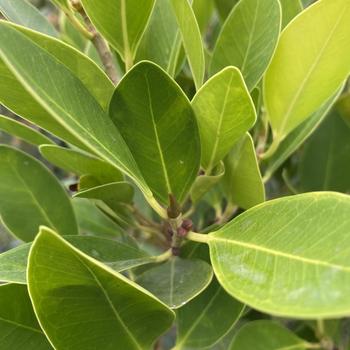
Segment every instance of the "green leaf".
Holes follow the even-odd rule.
[[[300,147],[311,134],[315,131],[324,119],[339,96],[342,89],[341,89],[328,100],[315,112],[301,124],[288,135],[280,144],[278,148],[274,154],[267,160],[267,167],[265,171],[264,177],[264,181],[267,181],[280,166]]]
[[[208,27],[208,23],[209,23],[212,17],[214,10],[214,1],[212,0],[192,0],[192,6],[198,25],[199,28],[202,35],[205,35]]]
[[[304,11],[288,25],[282,34],[273,59],[266,73],[264,81],[264,98],[269,120],[274,134],[274,145],[271,152],[275,149],[280,141],[314,112],[328,99],[333,95],[347,77],[350,70],[350,26],[348,25],[350,17],[350,1],[336,0],[323,0],[317,2]]]
[[[210,69],[212,75],[223,68],[230,65],[239,68],[250,91],[254,88],[261,78],[265,71],[270,61],[273,54],[279,37],[281,22],[281,12],[280,5],[278,0],[242,0],[235,7],[225,22],[217,41],[213,54]]]
[[[256,115],[254,106],[241,74],[237,68],[233,67],[228,67],[209,79],[197,93],[192,102],[192,106],[197,118],[200,133],[202,153],[201,164],[208,173],[225,157],[233,146],[254,124],[256,119]]]
[[[110,116],[127,144],[147,183],[157,198],[164,204],[168,202],[168,194],[173,194],[180,203],[185,197],[199,170],[200,144],[196,121],[190,103],[178,85],[158,66],[149,62],[141,62],[128,72],[118,86],[112,98],[110,106]]]
[[[109,42],[117,51],[124,60],[126,64],[127,68],[131,68],[134,57],[139,43],[147,24],[153,8],[155,0],[144,0],[141,2],[138,0],[100,0],[96,2],[95,0],[81,0],[87,14],[98,30]]]
[[[59,182],[45,166],[32,157],[20,151],[8,146],[0,145],[0,158],[1,162],[0,173],[0,215],[3,222],[10,232],[23,241],[29,241],[33,240],[38,231],[40,225],[45,225],[54,229],[60,234],[69,233],[73,235],[78,233],[76,221],[71,203],[67,194]]]
[[[89,348],[141,350],[149,349],[156,339],[171,326],[174,319],[173,312],[153,296],[120,274],[105,266],[76,249],[53,232],[43,227],[31,249],[29,258],[28,271],[29,292],[38,318],[42,327],[56,349],[85,349]]]
[[[63,8],[62,9],[70,12],[71,10],[71,8],[69,4],[69,0],[52,0],[52,2],[56,4],[59,8]]]
[[[236,335],[230,347],[230,350],[281,350],[285,349],[302,350],[307,349],[309,344],[298,337],[289,330],[276,322],[261,320],[254,321],[247,324],[240,329]]]
[[[148,187],[145,183],[139,170],[128,148],[118,130],[99,104],[79,79],[64,65],[53,56],[15,29],[2,22],[0,34],[0,55],[28,91],[47,111],[56,121],[62,125],[99,156],[106,160],[131,177],[140,187],[149,200],[152,196]]]
[[[74,197],[100,200],[104,201],[107,205],[110,203],[128,203],[132,202],[133,197],[134,193],[134,189],[130,183],[122,181],[124,182],[114,182],[91,188],[87,190],[81,191],[75,194]]]
[[[189,1],[187,0],[171,0],[172,7],[175,14],[181,35],[184,48],[197,90],[200,88],[203,83],[205,71],[205,65],[204,52],[201,34],[195,15]]]
[[[0,130],[5,132],[22,140],[34,145],[38,146],[43,144],[54,143],[49,138],[34,129],[29,127],[23,123],[11,118],[1,115],[0,116]]]
[[[80,233],[84,235],[84,234],[100,236],[108,238],[115,237],[119,240],[124,241],[125,237],[123,233],[123,229],[113,221],[99,209],[98,210],[97,206],[87,199],[76,198],[72,200],[73,206],[78,223]]]
[[[310,138],[303,149],[302,155],[299,164],[299,187],[304,192],[319,190],[326,190],[337,191],[346,193],[350,191],[350,128],[342,118],[339,113],[336,105],[321,125]]]
[[[285,28],[294,17],[300,13],[303,9],[303,7],[300,1],[301,0],[280,0],[281,5],[282,9],[282,28]]]
[[[218,166],[214,169],[211,175],[206,175],[206,174],[198,176],[193,184],[192,188],[191,189],[191,198],[193,203],[197,203],[206,193],[222,179],[225,173],[225,167],[223,163],[224,162],[220,162]]]
[[[103,160],[85,152],[75,149],[70,149],[62,147],[49,145],[44,145],[40,147],[40,152],[48,161],[56,166],[73,173],[77,175],[89,175],[93,176],[98,180],[103,183],[116,182],[123,181],[123,175],[115,167]]]
[[[350,259],[348,247],[350,242],[349,234],[350,226],[349,214],[350,210],[350,196],[329,192],[316,192],[272,200],[247,211],[217,231],[207,235],[189,234],[189,238],[197,241],[208,242],[210,249],[210,254],[214,272],[220,283],[229,293],[239,300],[258,310],[274,315],[307,319],[340,317],[348,315],[350,311],[350,267],[349,263]]]
[[[106,108],[114,89],[113,84],[96,64],[80,52],[58,40],[7,22],[0,21],[1,30],[5,35],[5,31],[16,30],[18,37],[21,33],[24,41],[24,36],[28,39],[28,43],[25,47],[29,50],[22,54],[26,56],[32,50],[27,45],[33,46],[35,44],[45,50],[45,54],[49,54],[53,56],[83,83],[86,89],[97,99],[104,109]],[[10,66],[6,64],[6,58],[1,56],[5,53],[0,53],[0,74],[2,81],[0,85],[0,101],[8,108],[24,118],[72,144],[80,147],[84,147],[81,141],[67,129],[66,125],[61,125],[55,118],[49,117],[45,106],[35,99],[28,87],[22,86],[24,77],[21,73],[19,78]],[[17,50],[15,41],[6,44],[13,50]],[[46,72],[41,69],[40,75],[48,74],[53,72]],[[36,61],[36,66],[39,70],[38,63],[42,67],[40,61]],[[32,65],[32,63],[27,56],[28,63]],[[5,44],[0,45],[4,48]]]
[[[189,349],[197,349],[210,348],[229,331],[233,328],[241,316],[244,310],[244,305],[240,303],[227,294],[221,286],[214,280],[207,289],[197,297],[181,308],[177,312],[177,341],[174,350]]]
[[[147,60],[151,61],[157,64],[165,70],[169,72],[169,64],[172,56],[180,44],[181,48],[181,42],[177,45],[177,36],[179,37],[177,22],[171,6],[170,0],[156,0],[155,6],[149,23],[138,48],[136,56],[136,62]]]
[[[29,350],[50,350],[52,348],[41,329],[35,316],[26,286],[12,284],[0,285],[0,341],[2,350],[24,349]]]
[[[232,203],[244,209],[248,209],[265,201],[265,190],[260,171],[256,155],[253,140],[248,132],[235,146],[225,160],[225,174],[223,178],[223,186],[226,198]]]
[[[177,257],[174,257],[165,263],[147,270],[139,276],[136,281],[137,283],[152,293],[171,308],[175,309],[181,307],[197,296],[199,294],[206,288],[212,279],[213,273],[209,264],[201,260],[193,260],[181,259]]]
[[[150,255],[137,247],[134,243],[124,242],[92,236],[64,236],[64,239],[81,251],[97,260],[102,262],[119,272],[138,266],[145,264],[153,263],[157,262],[157,257]],[[0,281],[24,284],[27,283],[26,271],[29,253],[32,243],[27,243],[0,254]]]
[[[50,36],[57,37],[58,33],[51,23],[44,17],[38,9],[29,2],[24,0],[0,0],[0,12],[10,21],[37,31],[41,32]]]

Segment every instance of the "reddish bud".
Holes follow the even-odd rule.
[[[185,219],[182,224],[181,227],[187,231],[188,231],[188,232],[192,230],[193,226],[193,222],[189,219]]]
[[[180,237],[184,237],[188,234],[188,230],[184,229],[186,228],[180,227],[177,229],[177,235]]]

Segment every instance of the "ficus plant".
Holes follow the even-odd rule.
[[[3,113],[0,117],[0,217],[4,228],[12,235],[11,248],[0,254],[0,350],[167,350],[261,350],[350,349],[350,188],[350,20],[350,0],[97,0],[64,0],[42,1],[40,5],[24,0],[0,0],[0,99]]]

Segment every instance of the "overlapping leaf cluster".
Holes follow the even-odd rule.
[[[8,112],[0,117],[0,130],[28,145],[21,150],[3,141],[0,145],[0,217],[4,227],[19,241],[17,247],[0,254],[0,349],[114,349],[137,350],[158,349],[191,350],[195,349],[264,350],[344,347],[350,345],[340,335],[343,321],[325,321],[350,316],[350,141],[350,96],[348,79],[350,71],[350,0],[320,0],[311,5],[297,0],[53,0],[61,20],[56,28],[34,5],[23,0],[0,0],[0,11],[5,19],[0,21],[0,102]],[[273,316],[303,320],[284,326],[279,322],[265,319]],[[175,324],[176,340],[170,331],[163,336]],[[283,196],[290,191],[298,195]]]

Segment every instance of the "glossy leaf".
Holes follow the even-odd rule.
[[[264,81],[264,98],[269,119],[273,130],[276,147],[280,141],[314,112],[329,98],[334,94],[349,74],[350,64],[348,58],[350,54],[350,26],[348,25],[350,17],[350,1],[336,0],[321,0],[304,11],[283,31],[273,59],[266,73]]]
[[[281,143],[276,151],[267,161],[267,168],[264,175],[264,180],[267,181],[280,166],[300,147],[311,134],[315,131],[324,119],[339,96],[341,90],[340,90],[328,100],[323,105],[306,120],[289,134]]]
[[[35,159],[28,155],[11,147],[0,145],[0,215],[2,220],[5,225],[15,236],[24,241],[29,241],[33,240],[38,231],[40,225],[46,225],[56,230],[59,234],[68,233],[72,235],[77,234],[77,225],[72,206],[69,197],[59,182],[44,165]]]
[[[44,145],[40,147],[40,152],[48,161],[56,166],[73,173],[77,175],[84,175],[88,174],[95,177],[95,178],[103,183],[116,182],[123,181],[123,175],[114,167],[109,163],[83,151],[56,146],[48,145]]]
[[[149,60],[157,64],[165,70],[169,72],[169,66],[172,55],[178,51],[177,39],[175,38],[179,37],[177,21],[172,9],[170,0],[156,0],[154,9],[148,25],[139,45],[136,56],[136,61]]]
[[[278,0],[242,0],[235,7],[226,21],[217,40],[212,59],[210,68],[211,74],[215,73],[227,66],[234,66],[240,69],[249,90],[253,89],[259,81],[264,73],[271,59],[275,49],[279,35],[281,23],[281,12],[280,5]]]
[[[172,7],[176,18],[181,35],[183,44],[191,70],[196,88],[199,89],[203,83],[205,71],[205,66],[204,53],[201,34],[195,15],[189,1],[187,0],[171,0]]]
[[[120,131],[142,173],[144,178],[156,197],[164,204],[168,202],[168,194],[173,194],[179,202],[183,200],[195,178],[199,169],[200,144],[196,121],[190,103],[182,91],[175,83],[161,68],[149,62],[142,62],[135,66],[124,78],[118,86],[112,98],[110,106],[110,114],[113,121]]]
[[[99,104],[79,79],[64,65],[43,49],[13,28],[1,22],[0,41],[0,54],[10,68],[29,92],[47,111],[56,121],[62,125],[80,140],[84,144],[104,159],[114,165],[135,180],[148,198],[152,196],[140,173],[138,168],[128,148],[118,130]],[[35,61],[35,66],[31,63]],[[32,54],[27,55],[28,51]]]
[[[282,9],[282,28],[285,28],[293,18],[297,16],[303,9],[303,7],[300,1],[301,0],[280,0],[280,2]]]
[[[137,247],[134,243],[124,242],[92,236],[64,236],[64,239],[78,249],[93,258],[109,266],[114,270],[120,272],[138,266],[145,264],[153,263],[157,261],[157,257],[150,255]],[[0,281],[5,282],[10,282],[22,284],[28,283],[26,275],[28,256],[32,243],[28,243],[12,249],[4,253],[0,254]]]
[[[203,261],[199,260],[187,260],[174,257],[164,264],[157,266],[146,271],[137,278],[137,283],[148,290],[170,307],[175,309],[183,306],[203,291],[207,287],[211,280],[213,275],[210,265]]]
[[[253,103],[245,85],[243,78],[238,69],[234,67],[228,67],[210,79],[206,83],[196,94],[192,102],[192,106],[197,118],[201,139],[201,146],[202,150],[201,163],[208,173],[224,158],[236,142],[253,126],[256,119],[256,115]]]
[[[329,190],[342,192],[346,193],[350,191],[350,128],[342,118],[337,109],[337,104],[321,125],[310,138],[303,149],[299,165],[299,187],[304,192],[318,190]]]
[[[132,185],[127,182],[115,182],[95,187],[82,191],[81,191],[74,195],[74,197],[83,198],[102,200],[107,204],[110,202],[117,202],[128,203],[132,202],[134,191]]]
[[[43,228],[37,237],[31,249],[28,268],[29,290],[36,314],[45,332],[52,343],[57,349],[94,348],[113,349],[117,348],[134,350],[149,349],[155,340],[172,325],[174,317],[172,311],[150,294],[129,280],[79,251],[65,241],[53,232]],[[69,265],[69,273],[66,271]]]
[[[37,146],[44,144],[48,144],[53,143],[49,138],[32,128],[31,128],[23,123],[16,120],[12,118],[0,115],[0,130],[18,138],[24,141]]]
[[[16,31],[18,36],[24,35],[28,40],[28,44],[23,47],[24,53],[30,64],[32,64],[28,57],[27,53],[32,50],[26,46],[37,44],[48,54],[53,56],[76,76],[105,109],[113,91],[113,85],[100,68],[84,55],[78,51],[60,41],[55,39],[10,23],[1,21],[0,25],[4,34],[6,29]],[[84,147],[81,141],[67,129],[65,125],[61,125],[55,118],[49,117],[45,107],[33,97],[31,91],[22,86],[24,77],[22,73],[20,81],[14,71],[6,64],[6,60],[0,53],[0,74],[2,81],[0,85],[0,102],[17,114],[68,142],[80,147]],[[12,50],[18,50],[15,45],[16,41],[12,39],[8,45],[12,46]],[[39,74],[44,76],[45,72],[41,69]],[[0,48],[4,49],[5,44],[3,43]],[[36,61],[36,66],[41,61]]]
[[[284,349],[303,350],[309,348],[309,344],[301,339],[289,330],[276,322],[271,321],[259,320],[247,324],[240,329],[234,338],[229,350],[250,350],[254,348],[256,350],[280,350]]]
[[[191,198],[193,203],[197,203],[206,193],[222,179],[225,173],[225,167],[222,161],[213,171],[211,175],[206,175],[206,174],[198,176],[195,181],[191,189]]]
[[[126,63],[129,69],[130,68],[139,43],[147,24],[153,8],[155,0],[144,0],[141,2],[138,0],[100,0],[96,2],[95,0],[81,0],[84,8],[92,22],[99,31],[119,53]]]
[[[234,147],[226,158],[225,161],[225,174],[223,178],[223,186],[225,195],[229,202],[235,204],[244,209],[248,209],[265,201],[265,191],[256,155],[253,141],[250,135],[247,133]]]
[[[0,12],[10,21],[37,31],[55,37],[59,36],[53,25],[42,15],[38,9],[29,2],[24,0],[0,0]]]
[[[177,311],[177,341],[174,350],[189,349],[197,349],[210,348],[231,329],[232,329],[244,311],[244,305],[240,303],[227,294],[221,286],[214,280],[205,291]]]
[[[348,282],[350,278],[349,253],[350,203],[350,196],[329,192],[316,192],[273,200],[252,208],[218,230],[208,235],[189,234],[189,238],[199,241],[208,242],[213,269],[221,285],[234,297],[254,308],[273,315],[302,318],[333,318],[348,315],[350,308],[350,287]]]
[[[29,350],[50,350],[52,348],[45,336],[39,325],[33,310],[26,286],[10,284],[0,286],[0,342],[2,350],[24,349]]]

